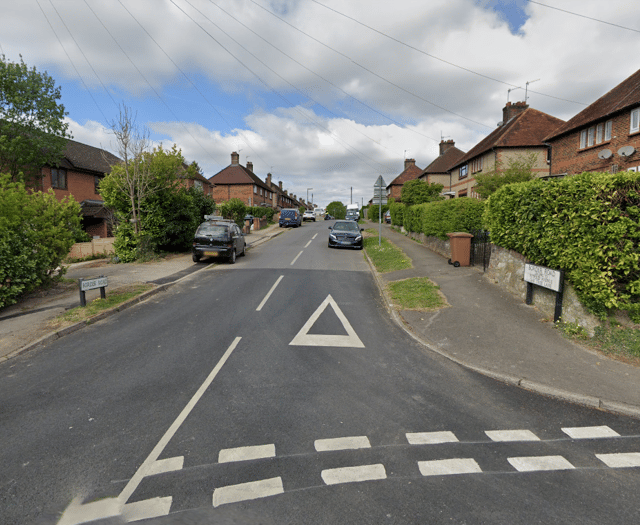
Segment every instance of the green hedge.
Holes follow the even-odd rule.
[[[482,228],[482,218],[485,202],[470,198],[459,198],[441,201],[412,206],[410,211],[405,211],[405,223],[413,227],[410,231],[423,233],[428,236],[434,236],[444,240],[448,239],[446,234],[452,232],[469,232]]]
[[[616,309],[627,310],[634,322],[640,322],[640,228],[638,224],[640,217],[640,174],[633,172],[625,172],[617,174],[586,173],[556,181],[536,181],[505,186],[488,199],[484,220],[495,244],[519,252],[534,263],[564,270],[566,278],[574,287],[582,303],[594,313],[604,318],[609,310]]]

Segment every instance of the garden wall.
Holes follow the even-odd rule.
[[[94,239],[89,242],[77,243],[73,245],[67,258],[82,258],[99,254],[113,254],[114,252],[113,244],[115,239],[113,236],[108,238],[104,238]]]

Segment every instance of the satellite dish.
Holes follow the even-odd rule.
[[[601,159],[606,159],[610,158],[613,154],[611,150],[609,149],[603,149],[598,153],[598,157]]]
[[[635,152],[635,148],[632,146],[624,146],[618,150],[618,155],[625,157],[627,157],[631,155]]]

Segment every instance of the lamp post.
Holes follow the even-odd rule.
[[[309,200],[309,191],[311,191],[314,189],[312,188],[307,188],[307,193],[306,202],[308,206]]]

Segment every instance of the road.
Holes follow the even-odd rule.
[[[640,515],[640,468],[630,467],[640,459],[640,422],[535,395],[476,374],[428,351],[392,322],[361,251],[327,249],[327,222],[306,223],[250,251],[234,265],[210,265],[150,300],[0,366],[0,524],[53,523],[77,523],[121,513],[127,520],[150,518],[144,523],[287,523],[304,524],[523,523],[636,523]]]

